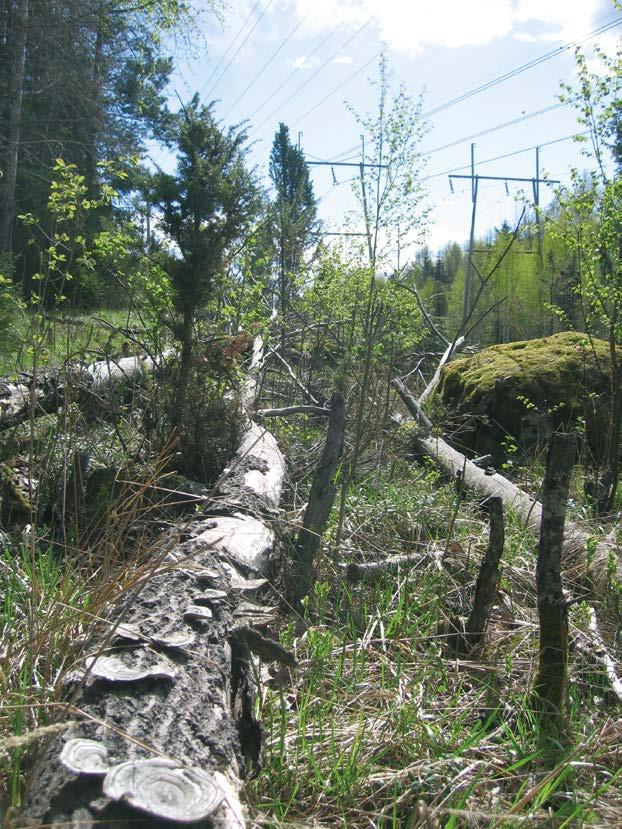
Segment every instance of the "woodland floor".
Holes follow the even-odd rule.
[[[357,828],[565,826],[614,827],[622,825],[622,719],[600,668],[590,656],[589,604],[580,601],[570,607],[570,652],[566,734],[555,744],[541,736],[529,699],[537,658],[537,617],[535,595],[536,541],[507,514],[501,587],[483,648],[470,659],[457,659],[446,651],[440,627],[449,616],[467,614],[480,559],[488,538],[487,518],[475,500],[457,492],[431,465],[415,463],[404,440],[393,434],[362,461],[356,482],[348,491],[339,550],[335,546],[339,515],[336,506],[324,542],[314,591],[300,617],[283,609],[276,636],[297,655],[296,670],[261,665],[262,689],[256,712],[266,732],[263,768],[247,787],[247,801],[255,826],[316,826]],[[25,778],[40,740],[55,725],[60,677],[80,657],[89,621],[110,595],[110,580],[132,586],[132,574],[148,554],[158,531],[184,519],[137,507],[129,496],[113,525],[79,556],[35,544],[26,526],[18,539],[2,533],[0,561],[2,660],[0,667],[0,750],[1,798],[5,806],[20,806]],[[309,474],[321,451],[323,430],[303,418],[273,423],[289,462],[289,484],[285,504],[285,560],[308,489]],[[394,553],[416,553],[420,557],[412,568],[354,585],[346,578],[344,563],[379,559]],[[115,431],[103,424],[95,435],[88,423],[73,423],[100,446],[102,467],[141,445],[137,426],[127,414],[123,448]],[[621,664],[620,585],[612,583],[600,606],[607,646]],[[517,481],[536,492],[543,471],[536,462],[520,468],[518,459],[511,471]],[[3,455],[23,451],[32,438],[24,425],[3,438]],[[64,452],[51,418],[42,418],[35,435],[43,449],[54,434],[54,452]],[[569,514],[588,526],[576,479]],[[117,334],[113,344],[105,324],[97,324],[102,350],[122,347]]]

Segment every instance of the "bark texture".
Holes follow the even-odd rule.
[[[465,626],[465,639],[469,649],[473,648],[479,644],[484,636],[487,627],[490,610],[496,599],[500,575],[500,570],[499,566],[503,551],[505,538],[504,529],[503,503],[500,497],[496,496],[487,500],[490,522],[490,530],[488,546],[480,567],[476,583],[472,608]]]
[[[443,550],[431,548],[418,553],[392,555],[379,560],[360,562],[353,562],[348,564],[340,565],[348,580],[355,583],[363,580],[376,578],[388,574],[406,572],[433,558],[437,561],[440,569]]]
[[[554,434],[549,443],[545,473],[542,489],[542,515],[536,572],[537,598],[540,636],[539,645],[539,666],[533,689],[539,711],[550,731],[559,734],[562,724],[564,698],[567,681],[568,631],[567,605],[563,594],[561,574],[561,556],[564,539],[564,527],[570,480],[576,452],[575,436],[568,434]]]
[[[40,757],[31,779],[22,823],[125,829],[129,827],[185,825],[239,829],[246,823],[239,796],[240,781],[259,762],[262,729],[253,716],[253,651],[274,653],[273,658],[288,661],[275,644],[257,632],[271,621],[275,613],[254,596],[269,577],[277,543],[269,518],[280,499],[286,465],[273,436],[251,422],[225,481],[222,499],[213,501],[205,515],[188,525],[143,578],[142,587],[126,597],[122,605],[110,610],[107,626],[101,627],[87,658],[66,680],[74,714],[81,711],[82,721],[64,734],[53,738]]]
[[[314,564],[324,531],[335,500],[336,490],[334,479],[343,451],[346,424],[345,401],[342,393],[338,391],[332,395],[330,403],[330,413],[325,444],[322,455],[314,476],[301,530],[295,547],[291,595],[292,602],[297,608],[303,598],[308,594],[313,582]]]
[[[30,6],[29,0],[19,0],[15,8],[14,46],[11,64],[7,138],[4,162],[4,180],[2,188],[2,199],[0,217],[0,251],[12,252],[12,230],[15,213],[15,198],[21,126],[21,117],[28,22]]]

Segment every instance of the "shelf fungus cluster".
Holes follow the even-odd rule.
[[[185,766],[171,759],[158,757],[127,761],[116,764],[109,763],[107,747],[93,740],[77,738],[67,741],[60,755],[61,763],[74,774],[96,775],[102,777],[102,793],[112,801],[122,801],[139,810],[158,818],[185,823],[192,823],[204,820],[216,811],[225,797],[225,793],[216,780],[200,769]]]
[[[253,424],[243,442],[245,454],[233,459],[223,499],[210,505],[210,512],[186,525],[167,551],[165,569],[156,569],[126,601],[110,611],[106,627],[101,626],[81,666],[72,672],[71,701],[84,718],[65,735],[54,737],[40,755],[30,779],[23,815],[27,823],[118,829],[145,825],[145,814],[153,827],[176,823],[216,829],[241,829],[245,822],[240,797],[241,780],[252,771],[247,736],[262,733],[253,718],[254,654],[294,664],[262,630],[274,616],[261,592],[270,577],[278,540],[271,525],[280,496],[286,464],[272,436]]]

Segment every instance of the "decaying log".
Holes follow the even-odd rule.
[[[592,647],[590,652],[603,667],[609,688],[613,694],[617,699],[618,703],[622,703],[622,681],[617,674],[616,665],[608,650],[600,632],[597,615],[594,608],[590,608],[590,630],[592,637]]]
[[[334,479],[343,450],[345,435],[346,417],[344,396],[339,390],[332,394],[330,405],[330,414],[323,453],[314,476],[302,526],[294,550],[294,556],[290,595],[292,603],[295,607],[299,607],[301,601],[308,593],[312,584],[314,564],[323,533],[326,527],[336,494]]]
[[[440,437],[430,435],[431,423],[419,407],[416,401],[401,381],[393,381],[403,401],[419,427],[412,432],[412,440],[417,450],[428,456],[453,479],[461,474],[465,487],[478,493],[485,499],[497,496],[502,499],[505,510],[512,510],[534,535],[539,536],[543,505],[499,473],[487,474],[489,470],[482,470]],[[591,583],[595,596],[605,595],[611,577],[609,564],[610,555],[616,556],[615,571],[614,575],[618,583],[622,583],[622,561],[613,544],[601,541],[594,545],[592,552],[588,553],[591,540],[589,534],[570,521],[566,521],[562,554],[562,562],[567,575],[580,581]]]
[[[106,396],[111,387],[123,382],[134,382],[139,378],[154,372],[158,365],[153,358],[146,356],[142,357],[131,356],[113,360],[113,359],[95,362],[88,366],[68,364],[61,369],[43,369],[35,373],[23,371],[16,382],[0,381],[0,431],[12,427],[30,418],[53,413],[68,399],[72,400]]]
[[[143,577],[139,588],[109,612],[106,633],[101,628],[86,659],[66,679],[73,715],[79,712],[81,721],[65,733],[54,737],[40,756],[30,780],[23,816],[24,825],[42,824],[123,829],[145,825],[166,826],[177,824],[225,829],[240,829],[246,824],[239,793],[241,780],[258,760],[262,727],[253,719],[253,652],[292,665],[292,655],[254,629],[265,627],[274,617],[274,609],[249,599],[269,578],[278,542],[269,520],[280,500],[286,463],[271,433],[251,421],[219,490],[222,497],[211,502],[205,515],[183,527],[183,534]]]
[[[570,482],[576,451],[576,442],[572,434],[553,434],[549,442],[544,479],[542,486],[542,514],[536,571],[537,601],[539,621],[539,665],[533,688],[536,705],[547,730],[559,736],[561,732],[565,691],[567,683],[568,637],[568,608],[563,592],[561,574],[561,556],[564,539],[564,527]]]
[[[341,565],[341,568],[350,582],[357,582],[387,574],[410,570],[415,568],[432,557],[436,560],[440,569],[443,550],[431,548],[419,553],[393,555],[382,559],[363,562],[353,562]]]
[[[262,409],[256,412],[257,418],[287,417],[292,415],[301,414],[325,417],[329,415],[331,410],[328,408],[310,405],[295,405],[287,407]]]

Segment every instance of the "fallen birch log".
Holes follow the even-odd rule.
[[[399,554],[388,556],[386,558],[364,562],[354,562],[338,565],[348,580],[354,583],[389,574],[408,571],[416,568],[423,563],[432,560],[436,561],[436,565],[440,570],[444,550],[431,547],[419,553]]]
[[[150,356],[130,356],[114,360],[98,361],[86,366],[68,364],[61,369],[43,369],[37,372],[22,372],[16,382],[0,381],[0,431],[11,427],[31,418],[53,413],[68,399],[80,400],[106,396],[112,387],[124,382],[132,383],[154,372],[160,365]]]
[[[207,514],[183,528],[182,536],[143,574],[140,586],[109,613],[106,625],[86,657],[67,678],[71,715],[81,721],[52,739],[39,758],[32,774],[23,813],[24,825],[52,825],[114,827],[181,825],[238,829],[246,824],[240,797],[241,780],[259,763],[262,729],[253,716],[254,667],[251,654],[292,665],[294,657],[260,631],[274,619],[274,611],[254,596],[270,576],[278,544],[269,520],[281,498],[286,464],[273,436],[252,420],[218,490],[222,496],[209,505]],[[247,400],[253,398],[257,385],[249,384]]]
[[[394,379],[393,383],[409,412],[418,424],[418,429],[413,430],[412,440],[417,449],[428,456],[453,479],[460,476],[465,487],[478,493],[484,498],[499,496],[502,500],[505,510],[512,510],[532,534],[539,536],[543,508],[539,502],[499,473],[490,474],[478,467],[440,437],[430,435],[431,423],[402,382]],[[601,541],[592,546],[592,541],[588,533],[571,521],[566,521],[562,557],[566,574],[582,582],[587,579],[597,597],[604,595],[611,577],[610,556],[616,556],[614,577],[622,584],[622,561],[613,544]]]

